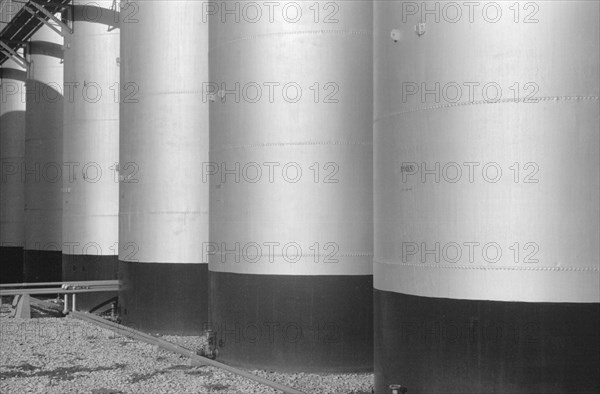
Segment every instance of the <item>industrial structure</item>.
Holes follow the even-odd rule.
[[[514,15],[495,21],[492,11],[470,23],[429,23],[419,26],[420,19],[406,17],[411,23],[395,25],[403,10],[403,2],[375,2],[375,103],[374,126],[375,186],[375,248],[374,267],[376,392],[384,392],[384,386],[397,381],[420,392],[591,392],[597,389],[600,352],[599,212],[600,208],[599,15],[599,2],[545,2],[530,23],[515,23]],[[389,39],[392,26],[399,40]]]
[[[208,183],[203,181],[199,171],[209,160],[208,131],[208,102],[202,100],[202,84],[208,79],[208,23],[202,19],[201,2],[185,1],[151,1],[132,4],[122,10],[121,39],[120,181],[119,258],[119,274],[122,284],[120,299],[123,321],[143,329],[161,332],[197,334],[208,320],[208,264],[202,256],[203,246],[208,243]]]
[[[32,36],[27,49],[30,62],[26,83],[25,154],[21,177],[24,187],[24,222],[25,240],[23,258],[23,278],[24,282],[60,280],[62,267],[62,219],[63,203],[62,199],[63,127],[63,71],[62,50],[63,38],[57,34],[48,26],[43,26]]]
[[[0,158],[2,165],[2,173],[7,175],[6,179],[2,175],[0,212],[0,245],[2,252],[2,260],[0,280],[4,283],[15,283],[22,282],[23,268],[24,226],[24,186],[20,176],[8,178],[8,174],[19,174],[24,161],[25,145],[25,102],[19,92],[23,92],[26,76],[25,68],[16,61],[9,59],[2,65],[0,78],[3,96],[0,107]]]
[[[453,2],[386,0],[270,2],[202,1],[23,0],[1,1],[0,62],[0,157],[2,164],[0,219],[0,279],[1,283],[119,280],[119,293],[82,294],[76,304],[83,312],[117,299],[122,323],[147,333],[209,335],[217,360],[233,366],[284,371],[340,372],[375,371],[375,393],[600,392],[600,32],[599,1],[496,2]]]
[[[336,25],[303,17],[296,23],[288,23],[286,14],[276,13],[273,19],[262,18],[255,23],[210,14],[210,92],[216,96],[211,103],[211,130],[220,130],[211,134],[210,203],[210,246],[209,253],[211,320],[223,345],[219,350],[223,359],[234,364],[293,370],[364,370],[372,367],[372,138],[372,3],[359,1],[343,3]],[[312,3],[302,1],[297,15],[309,15]]]
[[[119,159],[119,102],[118,97],[119,69],[118,65],[120,40],[115,11],[111,10],[112,0],[99,1],[74,1],[72,23],[63,27],[64,45],[63,54],[64,64],[63,176],[62,259],[62,280],[68,281],[83,280],[104,280],[117,279],[118,249],[119,182],[115,174]],[[93,307],[103,300],[93,295],[80,296],[79,306],[85,310]],[[92,19],[88,16],[96,14],[100,16]],[[99,294],[104,299],[106,294]]]

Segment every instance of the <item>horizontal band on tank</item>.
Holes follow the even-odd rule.
[[[27,74],[26,71],[12,68],[0,68],[0,79],[5,80],[11,79],[14,80],[25,82],[27,78]]]
[[[416,112],[426,111],[445,110],[453,108],[461,108],[471,106],[497,104],[505,104],[528,103],[528,99],[522,98],[515,99],[502,99],[491,101],[482,100],[478,101],[466,101],[455,103],[444,104],[410,108],[405,110],[386,114],[382,114],[378,117],[374,119],[374,123],[378,123],[385,120]],[[548,102],[556,104],[567,102],[587,101],[592,102],[600,100],[598,96],[580,95],[582,96],[555,96],[535,97],[536,102]]]
[[[25,249],[23,252],[23,282],[47,282],[62,281],[62,256],[60,251],[52,251],[30,250]]]
[[[0,246],[0,283],[22,283],[23,271],[23,247],[9,246]]]
[[[224,252],[225,263],[216,256],[209,257],[209,269],[213,272],[233,273],[253,275],[303,276],[325,276],[348,275],[353,276],[372,275],[372,259],[368,253],[358,254],[354,257],[342,254],[336,254],[334,258],[327,254],[300,256],[290,255],[286,257],[274,256],[272,263],[269,256],[264,256],[256,260],[252,257],[245,258],[241,257],[237,262],[233,256],[227,256]],[[329,258],[333,262],[326,262]]]
[[[34,76],[26,81],[29,89],[30,87],[35,94],[27,94],[26,99],[27,117],[31,117],[40,113],[44,113],[47,117],[54,116],[62,116],[62,112],[64,100],[63,91],[62,78],[58,81],[52,80],[52,76],[58,77],[62,74],[55,72],[63,70],[60,66],[52,70],[46,69],[50,73],[44,73],[38,72],[38,75]],[[34,118],[38,122],[42,122],[41,116]],[[43,107],[43,103],[50,108]],[[33,138],[27,138],[28,141]]]
[[[32,209],[25,209],[25,242],[24,246],[26,250],[39,251],[62,251],[61,212],[58,208],[52,210]],[[32,188],[32,193],[60,193],[60,188],[53,189],[49,188]],[[56,203],[56,201],[35,201],[27,200],[27,188],[26,190],[26,203],[31,205]]]
[[[398,384],[407,388],[409,393],[596,393],[600,391],[600,303],[547,303],[503,302],[476,300],[457,300],[414,296],[386,291],[374,290],[374,332],[375,393],[388,394],[390,384]]]
[[[110,256],[74,255],[62,254],[62,261],[63,273],[64,275],[68,274],[76,280],[84,280],[88,281],[95,280],[111,280],[117,278],[118,264],[117,256],[114,255]],[[65,276],[64,280],[67,280]]]
[[[112,123],[118,123],[119,119],[117,118],[99,118],[95,119],[91,118],[86,119],[85,118],[81,119],[70,119],[64,122],[66,126],[73,126],[78,127],[76,126],[86,125],[90,124],[91,128],[98,127],[96,128],[104,127],[103,125],[107,123],[111,124]],[[107,132],[106,133],[107,135],[111,135]]]
[[[251,144],[245,146],[229,147],[211,153],[211,162],[202,163],[202,181],[209,181],[215,184],[223,183],[238,187],[250,187],[253,193],[260,193],[262,190],[254,190],[257,184],[267,184],[271,188],[282,186],[284,192],[301,183],[322,193],[339,193],[339,188],[349,188],[362,198],[372,198],[372,180],[366,176],[371,174],[373,156],[372,146],[355,144],[351,145],[329,144],[309,144],[302,146],[296,146],[292,143],[281,143],[268,146]],[[343,131],[339,128],[335,133]],[[312,196],[313,201],[318,197]],[[306,195],[305,200],[311,197]],[[310,208],[318,209],[318,206]]]
[[[114,10],[96,6],[98,5],[85,5],[75,4],[72,6],[73,12],[73,21],[78,22],[82,22],[95,23],[110,26],[116,28],[118,28],[120,24],[120,14]],[[75,27],[75,34],[77,29]]]
[[[208,318],[208,269],[206,264],[139,263],[119,261],[119,271],[118,275],[121,285],[119,293],[119,313],[123,324],[145,332],[179,335],[200,335],[204,324]]]
[[[118,256],[118,246],[117,241],[114,241],[113,245],[108,244],[100,245],[98,243],[90,242],[75,243],[77,246],[73,246],[74,243],[63,243],[62,253],[65,255],[74,256],[90,256],[107,257]]]
[[[29,45],[29,55],[43,55],[60,59],[64,58],[63,57],[63,49],[62,45],[55,43],[51,42],[39,41],[31,41]]]
[[[336,141],[307,141],[285,142],[275,142],[257,143],[245,145],[235,145],[223,146],[209,151],[212,154],[231,150],[248,149],[273,148],[289,148],[301,146],[301,147],[308,146],[359,146],[372,147],[372,141],[348,140],[340,140]]]
[[[419,296],[456,299],[505,301],[532,302],[557,302],[596,303],[600,302],[600,276],[596,267],[589,269],[564,269],[549,267],[545,269],[510,267],[487,268],[483,266],[477,267],[455,267],[451,265],[443,266],[426,263],[420,265],[390,264],[374,260],[374,285],[376,289]]]
[[[216,334],[219,353],[217,359],[233,365],[249,368],[300,372],[367,371],[372,370],[372,279],[371,275],[355,276],[299,276],[251,275],[210,272],[211,321],[209,326]]]
[[[79,255],[68,255],[62,254],[62,281],[83,281],[106,280],[116,280],[118,277],[118,260],[117,256],[101,256]],[[78,311],[90,311],[108,301],[118,296],[117,292],[100,292],[96,293],[85,293],[77,295],[76,300],[76,307]]]
[[[200,264],[209,262],[202,255],[201,240],[208,239],[208,231],[207,214],[186,215],[185,213],[172,213],[166,212],[158,214],[153,214],[141,212],[128,214],[121,211],[120,216],[119,242],[120,260],[125,261],[133,261],[149,263],[159,262],[163,264]],[[124,223],[127,223],[127,228],[124,228]],[[124,189],[121,185],[121,194]],[[189,196],[196,195],[190,192]]]
[[[65,202],[62,221],[63,232],[62,253],[68,255],[92,255],[109,256],[118,255],[119,251],[118,236],[118,191],[115,187],[118,183],[108,181],[108,184],[102,182],[86,184],[69,183],[69,192],[63,194]],[[95,206],[96,214],[91,214],[91,206]],[[111,213],[101,214],[101,210],[109,211]],[[114,174],[110,174],[111,179]],[[65,180],[68,175],[64,175]]]
[[[141,261],[135,258],[135,252],[133,248],[130,251],[131,258],[128,258],[127,254],[119,256],[119,261],[122,262],[132,263],[139,264],[149,264],[172,265],[208,265],[208,262],[194,261],[181,262],[169,261],[165,261],[158,263],[154,261]]]
[[[12,221],[10,222],[0,222],[0,247],[10,247],[23,248],[24,246],[23,221]],[[12,206],[7,208],[12,209]]]
[[[376,234],[375,285],[377,289],[409,294],[444,298],[536,302],[598,302],[600,298],[598,247],[599,228],[596,213],[599,205],[598,180],[598,106],[593,102],[566,102],[559,106],[546,102],[509,106],[482,106],[478,109],[465,107],[425,117],[416,114],[376,124],[375,171],[375,227]],[[570,165],[564,167],[562,158],[569,157]],[[394,165],[386,165],[399,157],[403,158]],[[427,146],[427,150],[415,150],[414,146]]]
[[[328,30],[318,30],[296,31],[289,31],[258,34],[236,38],[231,40],[220,42],[216,42],[215,45],[209,48],[209,52],[217,50],[229,45],[233,45],[250,40],[254,40],[270,38],[286,38],[296,36],[330,36],[328,37],[336,36],[345,38],[346,37],[355,37],[368,39],[372,39],[373,35],[372,31],[355,29],[330,29]]]
[[[253,148],[218,154],[210,159],[214,161],[203,168],[203,177],[211,183],[211,238],[218,241],[208,243],[206,249],[212,271],[280,275],[370,275],[372,271],[373,242],[372,225],[372,153],[369,145],[313,144],[293,148],[294,142],[270,143],[267,149],[264,144],[244,144]],[[249,142],[265,138],[264,129],[256,129],[256,137],[244,133],[238,137]],[[331,135],[341,135],[347,130],[340,126]],[[228,147],[235,136],[230,136],[221,146]]]

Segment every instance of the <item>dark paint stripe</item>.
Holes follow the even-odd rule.
[[[23,247],[14,247],[2,246],[0,249],[0,283],[22,283],[23,275]]]
[[[121,282],[121,289],[119,293],[119,306],[122,323],[131,327],[145,332],[178,335],[201,335],[203,323],[207,321],[208,313],[208,294],[207,290],[208,276],[207,264],[140,263],[119,261],[119,270],[118,277]]]
[[[372,276],[317,276],[255,275],[215,272],[210,272],[211,327],[217,332],[219,360],[235,366],[283,371],[352,372],[373,370],[372,340],[373,336],[372,315]]]
[[[61,281],[62,261],[62,253],[59,251],[26,250],[23,251],[23,282],[46,282]]]
[[[75,255],[62,254],[62,277],[64,281],[73,281],[112,280],[117,279],[118,269],[118,256]],[[77,310],[86,312],[103,303],[107,300],[117,296],[117,292],[102,292],[100,293],[88,293],[78,294],[76,298],[76,306]]]
[[[378,394],[390,393],[389,384],[400,384],[408,388],[408,394],[419,393],[600,393],[600,303],[536,303],[460,300],[420,297],[375,290],[375,387]]]
[[[2,67],[4,68],[0,68],[0,79],[7,80],[9,79],[24,82],[26,81],[27,77],[26,71],[12,68],[8,68]]]
[[[59,59],[63,59],[63,49],[62,45],[50,42],[42,41],[31,41],[29,45],[29,55],[43,55],[57,58]]]
[[[77,22],[83,22],[96,23],[118,28],[119,26],[119,13],[112,10],[91,5],[73,5],[73,20]],[[132,23],[135,18],[130,18]],[[76,32],[77,27],[73,28]],[[128,14],[132,14],[131,10]]]

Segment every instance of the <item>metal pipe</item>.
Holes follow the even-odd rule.
[[[96,281],[73,281],[51,282],[41,282],[0,284],[0,288],[15,287],[32,287],[47,286],[70,285],[87,286],[114,285],[118,285],[120,281],[116,280],[98,280]]]
[[[279,390],[287,394],[304,394],[304,392],[266,379],[248,372],[242,371],[222,363],[203,357],[197,355],[192,351],[174,344],[167,341],[113,322],[108,321],[98,316],[91,314],[73,311],[70,315],[71,317],[93,323],[132,339],[139,340],[164,349],[190,358],[199,363],[222,369],[235,374]]]
[[[64,290],[57,288],[28,289],[8,290],[0,290],[0,296],[16,295],[29,294],[31,295],[36,294],[78,294],[82,293],[105,292],[113,292],[119,289],[116,287],[100,287],[102,288],[80,289],[76,289]]]
[[[64,314],[68,313],[68,294],[65,293],[64,296],[64,305],[63,312]]]

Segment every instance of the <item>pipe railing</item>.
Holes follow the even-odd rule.
[[[86,281],[50,282],[24,283],[4,284],[0,285],[0,296],[32,295],[55,294],[64,296],[64,306],[63,311],[65,314],[69,312],[68,294],[72,296],[72,310],[76,312],[76,294],[84,293],[103,292],[114,292],[119,290],[119,280],[101,280],[99,281]],[[57,286],[55,287],[49,287],[35,288],[39,286]],[[15,289],[14,287],[20,287]]]
[[[89,285],[118,285],[120,281],[116,280],[98,280],[96,281],[72,281],[50,282],[39,282],[17,283],[12,283],[0,284],[0,288],[19,287],[25,287],[48,286],[76,285],[82,286]]]
[[[130,338],[141,341],[184,356],[189,358],[197,363],[222,369],[239,376],[241,376],[281,391],[287,394],[306,394],[296,389],[270,380],[256,375],[198,355],[195,352],[167,341],[116,323],[111,322],[93,314],[80,312],[72,312],[68,316],[78,319],[86,321]]]

